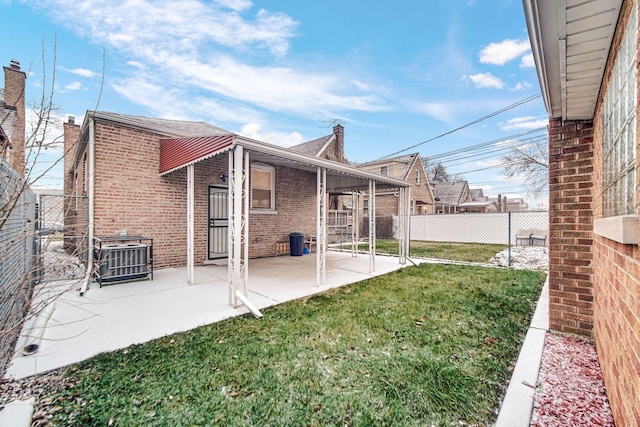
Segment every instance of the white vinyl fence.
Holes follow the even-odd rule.
[[[513,246],[517,244],[516,237],[531,234],[547,237],[546,243],[548,246],[549,213],[545,211],[537,211],[533,212],[467,213],[412,216],[410,224],[410,240],[445,242],[472,243],[503,244],[509,244]]]

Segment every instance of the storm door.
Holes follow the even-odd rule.
[[[208,259],[226,258],[228,255],[228,188],[224,187],[217,187],[209,186],[208,211]]]

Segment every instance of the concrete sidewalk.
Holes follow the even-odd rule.
[[[55,309],[48,323],[38,353],[24,357],[21,352],[27,339],[25,330],[18,341],[17,351],[5,375],[9,378],[21,378],[82,361],[103,352],[113,351],[174,333],[187,330],[249,312],[244,307],[235,309],[228,306],[227,266],[211,266],[196,267],[194,286],[186,283],[186,268],[172,268],[156,270],[153,281],[143,281],[110,285],[100,288],[94,283],[82,298],[73,288],[75,284],[67,282],[52,282],[36,290],[41,300],[55,299]],[[326,285],[318,287],[316,283],[316,258],[313,254],[297,257],[288,256],[250,260],[247,293],[250,301],[260,309],[387,273],[403,267],[396,257],[376,256],[376,272],[369,274],[369,258],[365,254],[354,258],[350,253],[329,251],[327,255]]]
[[[529,427],[533,407],[533,402],[535,394],[535,389],[542,357],[546,334],[549,328],[549,286],[548,277],[544,285],[531,323],[521,349],[495,425],[497,427]]]

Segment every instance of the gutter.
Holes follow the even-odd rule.
[[[325,168],[329,170],[364,179],[372,180],[388,184],[399,187],[409,187],[412,185],[404,181],[390,178],[369,172],[364,171],[339,163],[314,157],[310,157],[300,154],[284,150],[279,147],[243,137],[237,135],[235,144],[240,145],[251,150],[304,164],[311,166]]]
[[[93,276],[93,259],[94,253],[93,249],[94,231],[94,204],[95,164],[95,122],[93,117],[90,117],[89,126],[89,137],[87,142],[88,146],[88,158],[89,162],[88,167],[88,219],[87,242],[87,271],[80,290],[80,296],[83,296],[92,280]]]

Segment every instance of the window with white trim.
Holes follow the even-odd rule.
[[[380,175],[387,176],[388,174],[388,166],[381,166],[380,169]]]
[[[421,171],[417,170],[415,172],[415,183],[416,185],[420,185],[420,172]]]
[[[635,2],[612,72],[611,77],[604,96],[603,111],[603,216],[608,217],[635,213],[636,173],[636,126],[637,92],[636,54],[637,48],[637,6]]]
[[[260,164],[252,164],[251,169],[251,209],[264,210],[275,210],[275,168],[271,166]]]
[[[369,212],[369,202],[368,198],[364,198],[363,201],[363,214],[364,216],[368,216]]]

